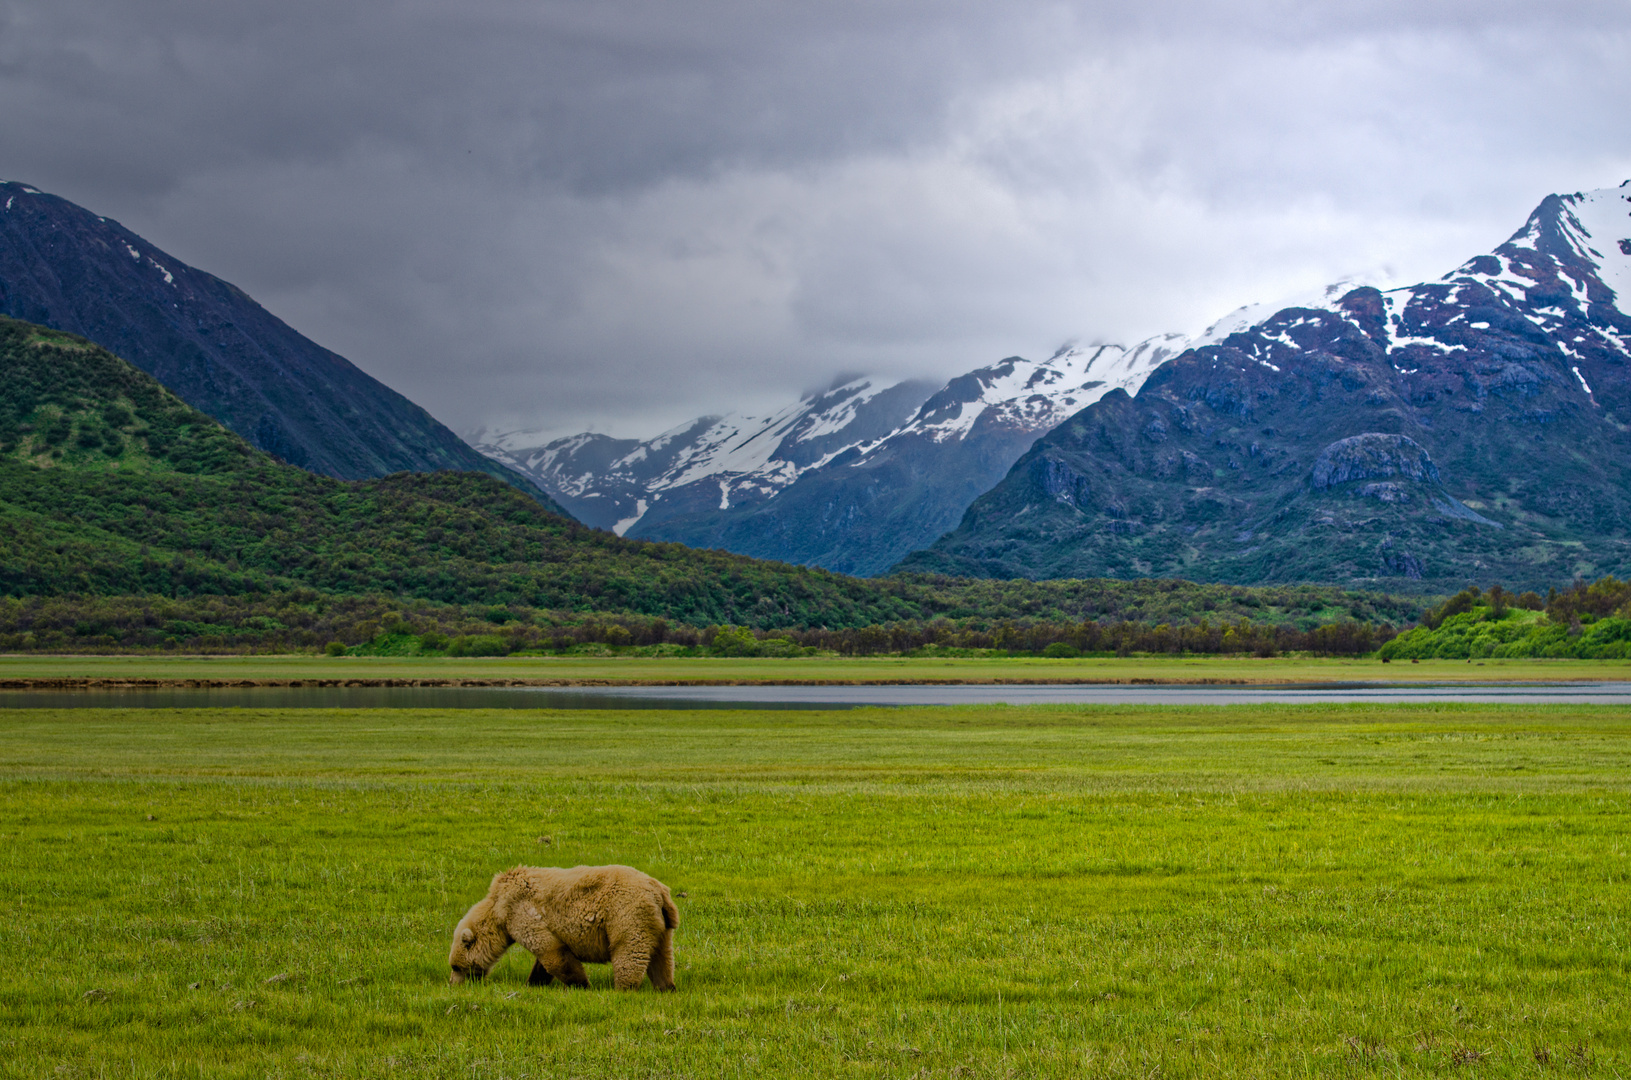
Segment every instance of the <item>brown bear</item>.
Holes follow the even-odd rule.
[[[582,963],[612,963],[616,989],[635,990],[648,975],[657,991],[674,990],[673,932],[680,919],[667,886],[632,867],[614,865],[565,869],[518,866],[495,875],[487,895],[469,910],[456,927],[449,959],[452,985],[483,977],[514,942],[519,943],[536,957],[528,983],[542,986],[557,978],[568,986],[589,986]]]

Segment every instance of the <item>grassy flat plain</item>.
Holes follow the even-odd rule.
[[[1073,679],[1114,682],[1219,680],[1270,683],[1353,681],[1539,681],[1631,679],[1631,661],[1513,659],[1472,662],[1440,660],[1383,664],[1377,659],[1210,657],[1142,657],[1096,659],[992,658],[817,657],[786,659],[755,658],[547,657],[459,658],[326,657],[307,655],[176,657],[158,655],[62,656],[36,654],[0,656],[0,680],[26,678],[299,679],[348,678],[477,678],[559,679],[638,683],[707,680],[778,682],[805,680],[847,680],[881,682],[933,680]]]
[[[1286,706],[867,709],[842,712],[0,711],[0,957],[0,1076],[739,1077],[1631,1075],[1628,949],[1631,945],[1631,712],[1614,707]],[[500,867],[613,862],[636,864],[680,891],[678,994],[615,993],[602,966],[590,992],[525,986],[530,959],[516,950],[480,985],[449,988],[445,960],[452,926]]]

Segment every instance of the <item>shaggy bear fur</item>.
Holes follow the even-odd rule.
[[[513,943],[519,943],[537,958],[528,982],[540,986],[559,978],[566,986],[589,986],[582,963],[612,963],[616,989],[636,989],[647,975],[657,990],[674,990],[673,931],[680,919],[668,888],[656,879],[627,866],[576,867],[567,869],[519,866],[495,875],[487,895],[473,906],[456,927],[449,959],[452,985],[483,977]]]

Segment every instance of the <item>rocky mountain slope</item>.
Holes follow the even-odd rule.
[[[1112,345],[1062,349],[1043,363],[1012,357],[937,386],[919,381],[890,385],[866,378],[846,379],[767,416],[707,416],[643,442],[585,434],[541,444],[523,431],[474,439],[479,449],[531,476],[581,520],[633,537],[674,541],[864,575],[876,574],[952,526],[972,499],[995,483],[1033,440],[1079,408],[1113,389],[1135,390],[1156,366],[1181,349],[1182,338],[1168,335],[1127,349]]]
[[[1512,239],[1434,282],[1385,292],[1359,287],[1308,306],[1252,314],[1157,370],[1136,394],[1109,393],[1037,442],[994,489],[974,502],[955,531],[900,563],[902,569],[1009,577],[1169,575],[1231,583],[1318,581],[1370,587],[1452,588],[1473,580],[1539,587],[1631,567],[1631,188],[1547,197]]]
[[[257,447],[304,468],[338,478],[361,478],[403,471],[469,470],[486,472],[533,491],[535,487],[474,450],[423,409],[283,323],[233,285],[187,265],[111,220],[21,183],[0,181],[0,313],[89,338],[149,373],[186,402],[217,419]]]

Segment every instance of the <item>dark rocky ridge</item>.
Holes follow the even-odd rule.
[[[474,450],[418,406],[282,322],[233,285],[179,261],[115,222],[21,183],[0,181],[0,314],[84,336],[149,373],[186,402],[212,416],[256,446],[292,464],[341,479],[358,479],[405,471],[481,471],[498,477],[536,496],[552,511],[565,513],[529,481]]]
[[[1172,360],[1152,374],[1136,397],[1110,393],[1038,441],[999,485],[971,505],[958,528],[899,568],[1002,577],[1174,576],[1228,583],[1315,581],[1390,588],[1452,589],[1477,580],[1534,588],[1631,568],[1631,330],[1611,282],[1631,282],[1631,186],[1582,195],[1548,197],[1512,240],[1434,283],[1398,290],[1354,289],[1332,304],[1282,310],[1259,324]]]

